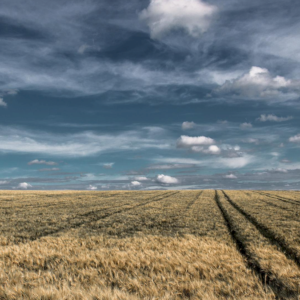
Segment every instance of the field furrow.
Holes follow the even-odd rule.
[[[282,202],[288,203],[298,207],[300,206],[300,202],[299,202],[296,200],[283,197],[275,195],[270,194],[268,193],[262,192],[258,191],[260,192],[255,192],[261,195],[265,196],[278,200]]]
[[[300,255],[299,234],[299,229],[300,227],[298,222],[287,219],[284,215],[288,212],[276,210],[274,213],[269,207],[267,210],[267,207],[262,205],[255,205],[253,201],[243,199],[243,193],[233,195],[233,193],[226,191],[227,198],[230,203],[245,216],[267,237],[275,244],[279,246],[282,250],[287,255],[291,258],[300,266]]]
[[[245,257],[249,267],[251,267],[261,278],[267,285],[271,287],[279,299],[297,299],[300,289],[300,270],[295,262],[289,259],[273,245],[270,241],[255,224],[232,203],[225,193],[217,192],[216,190],[216,197],[215,199],[227,223],[229,229],[241,253]]]

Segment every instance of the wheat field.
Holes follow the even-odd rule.
[[[21,191],[0,191],[0,299],[85,299],[89,300],[190,299],[300,299],[300,193],[283,191],[248,191],[195,190],[191,191],[121,191],[99,192],[69,191],[51,192]]]

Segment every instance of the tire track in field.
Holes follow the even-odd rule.
[[[29,238],[29,240],[33,241],[41,238],[67,230],[73,229],[79,227],[84,224],[90,224],[99,220],[107,218],[113,215],[125,212],[139,207],[147,205],[147,204],[160,201],[179,193],[179,191],[172,193],[166,193],[162,195],[158,195],[147,199],[150,200],[134,206],[123,209],[118,210],[114,212],[108,213],[103,216],[99,217],[96,218],[91,221],[86,222],[86,221],[77,222],[77,223],[71,225],[71,226],[60,228],[56,230],[52,230],[52,231],[45,234],[39,235],[37,235],[34,237]],[[157,197],[161,197],[157,199],[152,199]]]
[[[270,198],[272,198],[286,203],[293,204],[299,206],[300,206],[300,202],[296,200],[291,199],[282,197],[281,196],[277,196],[262,192],[254,191],[255,192],[261,195],[266,196]]]
[[[183,214],[184,214],[192,207],[202,194],[203,192],[204,191],[200,191],[195,197],[195,198],[190,201],[187,205]]]
[[[276,204],[265,199],[257,198],[259,199],[255,199],[255,200],[266,203],[266,204],[280,209],[283,210],[291,212],[295,212],[295,210],[291,208],[284,207]],[[299,221],[298,216],[290,216],[294,218],[292,219],[298,222],[300,222],[300,219]],[[251,194],[250,193],[246,193],[247,195],[251,197]],[[294,219],[295,218],[297,219]]]
[[[279,295],[282,289],[286,289],[285,284],[277,280],[275,283],[272,279],[270,274],[264,270],[261,266],[251,259],[252,256],[247,249],[246,244],[241,240],[239,233],[235,229],[235,227],[231,217],[219,199],[219,195],[215,189],[215,196],[214,200],[219,208],[232,239],[236,245],[238,250],[240,254],[244,257],[246,265],[249,269],[253,270],[256,275],[260,278],[263,285],[268,287],[272,289],[272,290],[276,296],[276,300],[284,300],[284,298]],[[292,294],[294,294],[294,291],[288,291]]]
[[[289,246],[285,240],[277,235],[276,234],[276,233],[266,226],[260,223],[257,219],[252,216],[231,200],[229,196],[222,190],[222,192],[229,203],[240,213],[252,224],[253,224],[260,233],[266,238],[270,241],[270,243],[276,246],[283,252],[286,257],[292,260],[300,267],[300,258],[298,253],[297,250]]]

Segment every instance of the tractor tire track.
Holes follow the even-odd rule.
[[[300,206],[300,203],[296,200],[291,199],[287,198],[284,198],[280,196],[275,196],[274,194],[274,196],[270,194],[256,191],[253,191],[261,195],[266,196],[270,198],[271,198],[287,203],[295,205]]]
[[[253,270],[256,275],[260,278],[263,285],[269,287],[273,291],[276,296],[276,300],[284,300],[285,298],[280,295],[283,290],[289,294],[294,296],[295,292],[291,290],[287,290],[285,284],[279,280],[274,280],[272,274],[266,271],[257,263],[252,259],[252,254],[248,250],[246,244],[242,240],[230,215],[219,199],[219,195],[215,189],[215,197],[214,199],[222,215],[229,232],[233,241],[236,245],[238,252],[244,257],[246,265],[248,269]]]
[[[202,194],[203,192],[204,191],[200,191],[196,196],[195,198],[190,201],[187,205],[185,209],[184,214],[192,207]]]
[[[243,209],[230,199],[230,198],[222,189],[222,192],[229,203],[241,214],[252,224],[253,224],[260,233],[266,238],[270,241],[270,243],[276,246],[284,253],[286,257],[292,260],[300,267],[300,258],[297,250],[289,246],[287,242],[266,226],[262,224],[255,218],[245,211]]]
[[[80,227],[81,225],[86,224],[88,225],[99,220],[107,218],[113,215],[125,212],[143,206],[147,205],[147,204],[160,201],[179,193],[178,190],[177,192],[171,193],[167,193],[153,197],[150,198],[149,201],[144,202],[134,206],[123,209],[118,210],[110,213],[108,213],[100,217],[98,216],[97,218],[93,218],[93,220],[86,222],[86,220],[75,223],[70,226],[68,226],[47,232],[46,234],[38,235],[38,234],[34,237],[30,237],[29,240],[34,241],[39,239],[50,235],[55,234],[68,230]],[[161,197],[157,199],[152,199],[157,197]]]

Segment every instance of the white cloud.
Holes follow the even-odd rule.
[[[97,187],[92,185],[89,185],[87,189],[90,190],[97,190]]]
[[[57,165],[58,163],[52,161],[48,161],[35,159],[35,160],[28,162],[28,165],[40,164],[49,165]]]
[[[260,122],[272,121],[277,122],[281,122],[293,119],[293,117],[291,116],[283,117],[279,117],[271,114],[267,115],[263,114],[256,120],[262,121]]]
[[[253,144],[258,144],[259,140],[254,138],[246,138],[248,139],[244,139],[243,142],[246,143],[251,143],[249,144],[253,143],[251,144],[255,143]]]
[[[142,184],[138,181],[133,181],[132,180],[131,185],[136,187],[141,185]]]
[[[220,158],[215,162],[215,166],[213,167],[221,167],[221,166],[235,169],[236,168],[241,168],[247,165],[253,161],[253,157],[249,155],[244,155],[246,156],[238,157]]]
[[[134,178],[138,181],[143,181],[148,180],[148,178],[144,176],[139,176]]]
[[[25,182],[22,183],[19,183],[18,188],[23,189],[27,189],[32,187],[33,186]]]
[[[191,168],[195,167],[195,164],[179,163],[175,163],[171,164],[159,164],[151,165],[146,169],[153,170],[157,170],[174,169],[178,169]]]
[[[242,98],[258,100],[260,99],[263,100],[285,100],[297,98],[299,96],[300,82],[299,80],[289,80],[284,77],[280,76],[273,77],[267,69],[253,66],[248,73],[231,80],[227,80],[223,85],[213,91],[217,94],[227,95],[233,98]]]
[[[214,145],[211,145],[211,147],[210,145],[206,151],[206,153],[214,154],[218,154],[222,151],[221,150],[218,146]]]
[[[166,175],[160,174],[161,175],[157,175],[156,181],[160,183],[167,184],[175,184],[179,182],[177,178]]]
[[[239,126],[244,129],[251,128],[253,127],[251,123],[250,123],[244,122],[246,123],[243,123]]]
[[[296,142],[296,143],[300,142],[300,134],[298,134],[294,136],[289,138],[289,141],[292,142]]]
[[[207,154],[220,154],[221,150],[218,146],[214,145],[212,145],[207,148],[200,146],[195,146],[191,147],[191,150],[194,152],[199,152]]]
[[[238,179],[236,178],[238,177],[233,174],[227,174],[229,175],[225,175],[224,178],[233,179]]]
[[[105,169],[111,169],[113,167],[114,163],[113,162],[111,163],[104,163],[103,166]]]
[[[216,7],[204,2],[200,0],[151,0],[149,6],[140,13],[140,19],[146,22],[150,29],[150,34],[153,39],[159,39],[169,32],[175,29],[184,29],[190,36],[197,37],[208,29],[212,16],[217,9]]]
[[[7,103],[2,99],[4,98],[0,98],[0,106],[6,107],[7,105]]]
[[[180,148],[184,148],[201,145],[210,145],[216,142],[212,139],[208,137],[203,136],[193,137],[182,135],[177,141],[177,147]]]
[[[0,181],[0,185],[7,184],[9,182],[7,181]]]
[[[196,125],[196,123],[192,122],[190,122],[186,121],[182,123],[182,130],[186,130],[194,128]]]
[[[42,168],[44,169],[39,169],[40,172],[54,171],[58,171],[61,169],[57,168]]]

